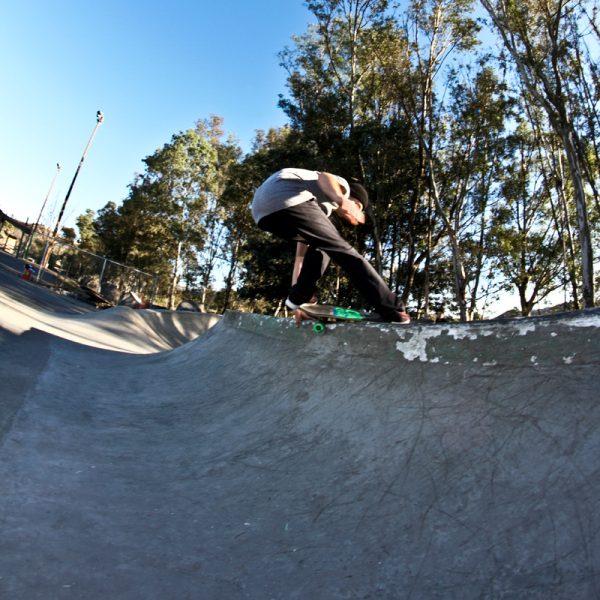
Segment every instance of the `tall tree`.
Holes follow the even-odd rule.
[[[582,271],[582,294],[585,307],[594,306],[593,247],[590,230],[585,181],[585,161],[582,142],[577,127],[577,107],[569,91],[575,74],[573,66],[576,62],[575,49],[580,46],[580,21],[589,2],[585,0],[531,0],[527,2],[518,2],[514,0],[481,0],[513,60],[524,87],[537,104],[544,109],[553,128],[561,140],[568,163],[571,183],[577,212]]]
[[[451,100],[445,120],[446,126],[443,145],[438,145],[437,160],[444,164],[436,164],[432,195],[449,241],[450,253],[454,277],[454,293],[462,320],[471,320],[479,311],[478,303],[482,295],[482,285],[487,276],[485,268],[488,224],[494,191],[494,180],[498,178],[500,165],[505,151],[504,128],[511,114],[512,100],[508,97],[505,85],[499,81],[493,70],[484,61],[471,76],[471,69],[462,69],[462,73],[453,73],[450,89]]]
[[[215,152],[215,166],[214,178],[206,188],[206,201],[201,220],[202,226],[205,233],[204,242],[198,250],[196,272],[199,277],[201,288],[201,307],[205,308],[207,297],[207,293],[213,282],[218,265],[228,263],[235,250],[229,247],[227,225],[227,206],[223,199],[223,195],[232,170],[241,158],[241,151],[235,140],[229,136],[226,137],[223,128],[223,118],[212,115],[210,119],[200,120],[196,123],[196,132],[211,145]]]
[[[141,185],[150,186],[156,213],[160,215],[166,225],[166,237],[163,248],[171,258],[172,266],[168,298],[168,306],[174,308],[176,287],[183,267],[182,258],[189,248],[199,249],[204,242],[205,230],[201,219],[207,205],[207,197],[214,188],[216,176],[216,151],[209,141],[200,135],[196,130],[191,129],[187,131],[173,136],[171,142],[166,144],[152,155],[144,159],[147,168]]]
[[[548,121],[544,111],[538,106],[533,106],[528,100],[528,96],[523,94],[521,103],[524,107],[523,114],[527,116],[528,126],[531,130],[531,143],[537,150],[541,172],[548,191],[551,212],[555,230],[560,243],[563,267],[563,287],[570,287],[573,308],[580,309],[579,297],[580,263],[572,224],[577,222],[574,210],[565,160],[561,142],[557,135],[548,126]]]
[[[221,217],[216,207],[225,179],[226,164],[237,157],[233,142],[221,140],[221,121],[217,116],[207,120],[198,122],[195,128],[173,135],[171,141],[143,160],[146,166],[145,172],[137,176],[130,186],[129,196],[119,208],[111,202],[99,212],[94,224],[96,232],[106,255],[116,260],[147,271],[159,273],[159,294],[166,296],[169,307],[174,306],[179,279],[185,271],[188,284],[197,278],[198,272],[202,273],[205,282],[210,280],[214,266],[214,256],[219,252],[219,238],[213,234],[220,226]],[[200,255],[205,248],[209,248],[205,256]]]
[[[552,217],[552,182],[546,175],[542,152],[536,142],[534,134],[526,121],[522,120],[507,142],[511,160],[504,161],[503,171],[499,178],[501,182],[500,192],[502,200],[496,208],[491,228],[494,265],[518,291],[522,315],[529,316],[534,305],[560,286],[559,276],[562,270],[562,255],[558,232]]]
[[[84,213],[78,216],[76,220],[76,224],[79,232],[79,246],[83,249],[92,252],[97,252],[99,245],[98,237],[94,226],[95,212],[88,208]]]
[[[458,234],[446,209],[441,182],[446,162],[443,156],[446,135],[443,105],[438,98],[438,94],[443,88],[442,69],[456,52],[471,50],[478,42],[476,34],[480,28],[471,15],[473,0],[411,0],[405,13],[402,28],[402,52],[397,61],[400,67],[395,80],[399,102],[411,126],[411,132],[415,140],[418,174],[410,199],[409,224],[409,241],[405,295],[411,290],[420,261],[419,256],[421,241],[417,233],[417,225],[424,215],[428,223],[428,233],[422,256],[428,265],[433,250],[431,233],[437,218],[441,218],[450,244],[454,274],[456,298],[459,304],[462,318],[466,320],[466,271],[460,248]],[[409,77],[405,76],[407,63],[409,67]]]
[[[314,167],[306,158],[304,144],[287,128],[257,132],[252,152],[230,168],[227,184],[221,197],[221,203],[225,210],[226,240],[226,252],[229,262],[223,308],[227,308],[232,298],[234,283],[240,281],[239,296],[253,310],[276,310],[281,300],[286,298],[289,289],[293,262],[293,246],[259,230],[252,219],[249,206],[256,188],[271,174],[286,165],[296,165],[308,168]]]

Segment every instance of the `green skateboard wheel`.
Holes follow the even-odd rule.
[[[315,323],[312,328],[315,333],[323,333],[325,330],[325,325],[322,323]]]

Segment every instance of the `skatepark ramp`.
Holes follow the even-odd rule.
[[[35,329],[4,337],[0,352],[4,396],[12,394],[10,418],[5,415],[0,444],[0,597],[15,600],[38,598],[256,600],[411,599],[600,599],[600,396],[598,392],[600,312],[594,310],[553,317],[466,324],[393,326],[378,324],[332,326],[321,336],[288,320],[230,312],[202,335],[169,351],[140,354],[109,351]],[[34,357],[23,376],[16,380],[14,355]]]

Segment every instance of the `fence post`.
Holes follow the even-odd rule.
[[[43,266],[43,257],[45,257],[48,250],[49,244],[50,243],[49,238],[47,238],[45,243],[44,248],[42,255],[42,259],[40,259],[40,261],[38,265],[38,269],[37,273],[36,282],[39,282],[42,274],[43,269],[45,269],[45,266]]]
[[[99,281],[99,286],[101,286],[101,283],[103,279],[106,266],[108,258],[104,257],[103,265],[101,271]]]
[[[153,285],[151,293],[151,297],[149,301],[150,304],[154,304],[154,301],[156,296],[158,285],[158,281],[159,275],[155,274],[153,282]]]

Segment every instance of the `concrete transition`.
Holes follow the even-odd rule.
[[[339,325],[318,336],[306,325],[297,330],[289,320],[230,312],[216,324],[205,322],[191,341],[180,340],[182,324],[172,315],[161,320],[127,309],[82,314],[51,312],[41,305],[23,307],[24,290],[14,286],[0,294],[2,404],[0,413],[0,597],[12,600],[53,599],[331,600],[336,599],[600,599],[600,312],[595,310],[552,317],[456,325]],[[117,351],[119,328],[141,331]],[[170,351],[157,347],[157,338],[170,340]]]

